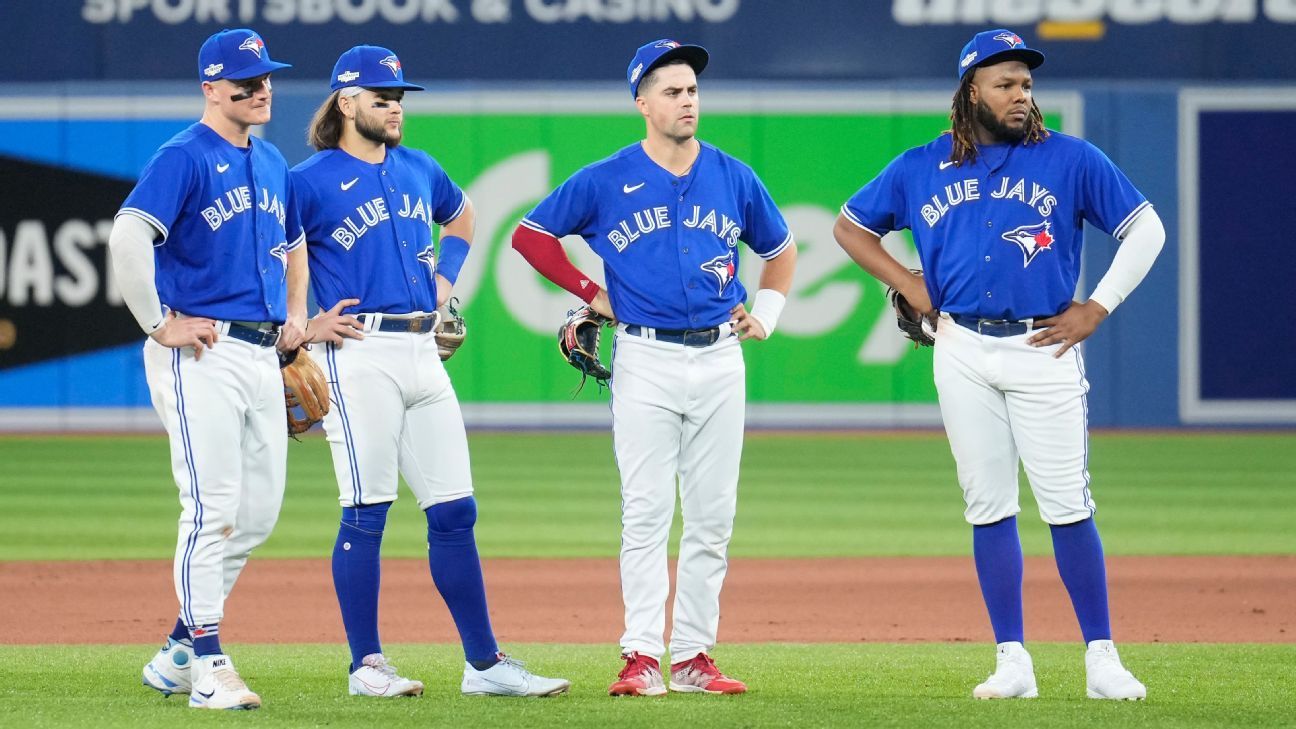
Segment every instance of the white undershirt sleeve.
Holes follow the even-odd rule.
[[[1102,305],[1109,313],[1119,306],[1145,277],[1163,247],[1166,235],[1162,222],[1154,209],[1148,206],[1130,225],[1109,268],[1092,293],[1090,300]]]
[[[146,334],[151,334],[160,328],[165,320],[155,281],[155,267],[153,241],[159,234],[154,227],[139,217],[129,214],[123,214],[116,217],[109,239],[113,271],[119,289],[128,308]]]

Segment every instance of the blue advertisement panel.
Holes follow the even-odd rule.
[[[715,56],[710,76],[723,79],[884,80],[899,78],[954,78],[959,50],[975,31],[1008,26],[1047,51],[1051,78],[1296,79],[1296,0],[1036,0],[1032,2],[985,0],[818,0],[812,3],[759,0],[65,0],[61,2],[6,2],[2,14],[11,56],[27,60],[16,80],[43,81],[78,79],[171,79],[196,77],[196,50],[204,38],[223,27],[251,26],[262,32],[274,55],[297,65],[283,77],[320,78],[326,76],[340,52],[357,43],[377,43],[394,49],[424,80],[613,80],[622,75],[635,47],[654,38],[671,37],[708,46]]]

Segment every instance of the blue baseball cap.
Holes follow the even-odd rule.
[[[221,79],[240,80],[254,78],[280,69],[291,68],[290,64],[276,62],[271,59],[265,43],[259,34],[249,29],[225,29],[209,37],[201,46],[198,57],[199,80],[210,82]]]
[[[424,90],[424,87],[404,81],[402,65],[399,59],[391,50],[381,47],[369,45],[358,45],[341,54],[334,67],[330,87],[334,91],[347,87],[380,88],[397,88],[409,90]]]
[[[992,60],[997,63],[1009,60],[1021,60],[1031,69],[1037,68],[1044,63],[1045,57],[1042,52],[1027,47],[1020,36],[1008,29],[995,29],[978,33],[964,47],[959,57],[957,74],[960,79],[970,70],[983,65],[989,65]]]
[[[637,90],[640,82],[653,68],[674,59],[684,60],[694,70],[695,74],[700,74],[708,64],[709,55],[705,48],[695,45],[683,45],[671,39],[660,39],[641,46],[627,68],[627,77],[632,97],[637,97]]]

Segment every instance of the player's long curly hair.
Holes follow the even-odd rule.
[[[307,130],[307,143],[318,151],[338,148],[345,120],[338,104],[340,92],[334,90],[316,111]]]
[[[975,70],[965,74],[953,99],[950,116],[951,127],[948,133],[952,136],[951,160],[957,166],[973,163],[978,159],[979,153],[976,145],[975,106],[971,100],[971,88]],[[1022,140],[1023,144],[1039,143],[1049,136],[1049,131],[1045,128],[1041,113],[1038,106],[1032,96],[1030,113],[1026,123],[1025,134]]]

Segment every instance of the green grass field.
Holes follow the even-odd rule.
[[[570,677],[573,694],[548,700],[470,699],[457,695],[461,659],[456,645],[393,645],[387,652],[402,670],[429,683],[423,699],[387,702],[345,697],[345,647],[337,645],[230,646],[241,671],[267,703],[262,711],[235,717],[189,711],[178,696],[166,701],[139,685],[139,668],[157,646],[0,646],[0,726],[164,726],[246,722],[269,726],[450,726],[569,727],[961,726],[1294,726],[1296,645],[1122,644],[1122,655],[1150,688],[1150,700],[1137,704],[1085,700],[1080,645],[1032,644],[1042,698],[1015,702],[975,702],[969,689],[992,669],[993,656],[985,645],[840,645],[726,644],[716,651],[726,667],[754,687],[745,697],[669,696],[663,699],[610,699],[603,694],[615,667],[615,635],[604,645],[508,645],[539,672]],[[971,547],[949,450],[941,434],[756,434],[748,437],[733,557],[966,555]],[[1113,433],[1093,437],[1090,471],[1108,555],[1295,554],[1296,433],[1169,434]],[[0,570],[4,560],[171,558],[178,510],[163,437],[0,437]],[[477,534],[483,556],[614,556],[619,542],[618,483],[607,434],[481,434],[471,435],[480,519]],[[291,444],[288,493],[278,529],[255,557],[326,557],[332,548],[338,507],[327,446],[319,437]],[[393,511],[393,531],[412,536],[385,543],[386,556],[423,556],[422,517],[407,497]],[[1022,537],[1028,554],[1049,554],[1048,530],[1038,522],[1028,489],[1023,489]],[[0,615],[21,609],[20,597],[0,594]]]

